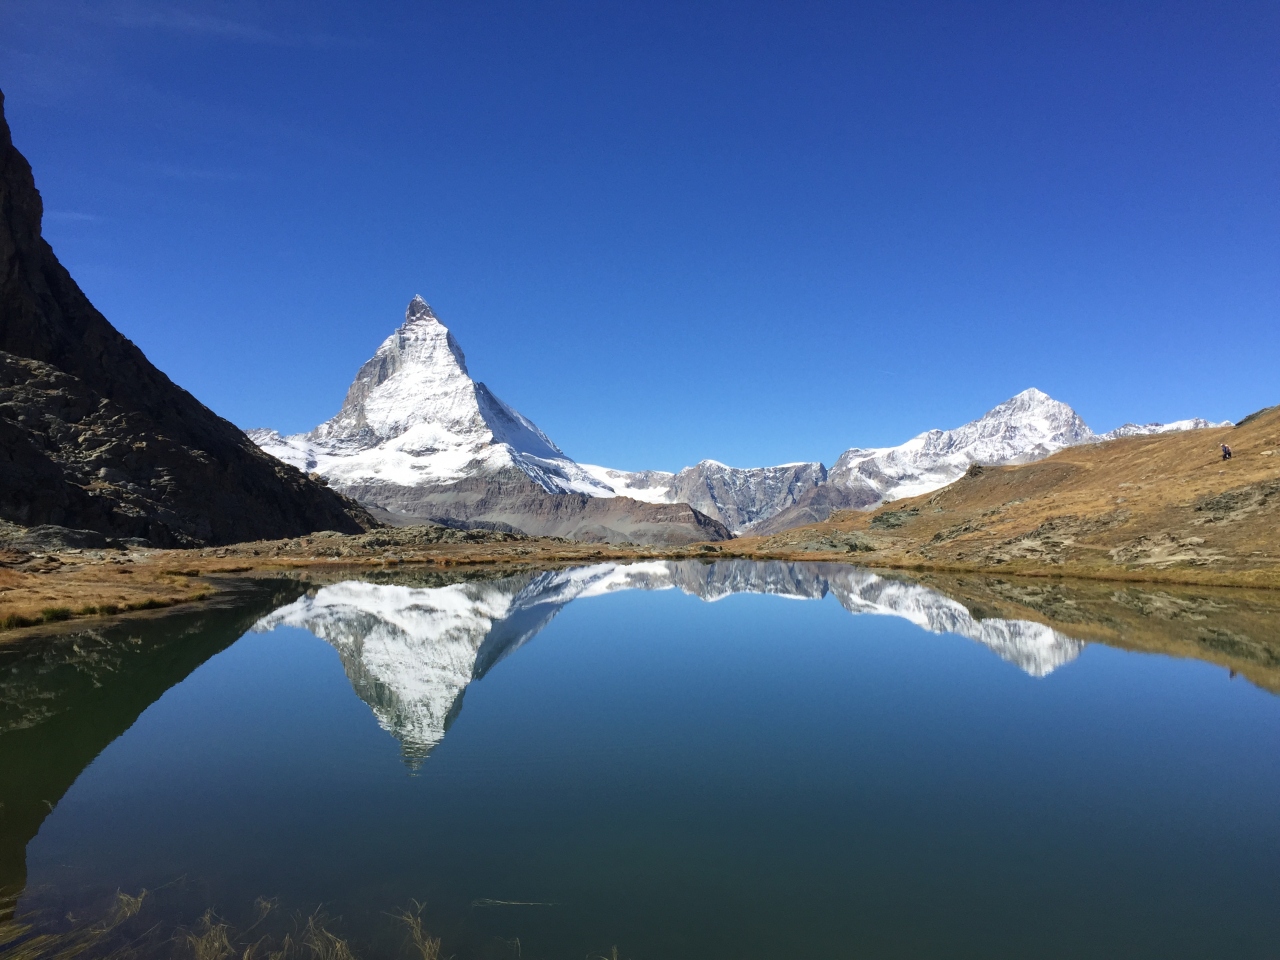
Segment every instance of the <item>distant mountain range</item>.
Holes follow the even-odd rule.
[[[1068,446],[1140,434],[1215,426],[1201,419],[1165,424],[1128,425],[1096,435],[1070,407],[1033,388],[1024,391],[975,420],[952,430],[931,430],[895,447],[845,450],[830,469],[817,462],[737,469],[708,459],[678,472],[626,471],[573,461],[533,423],[469,377],[461,348],[421,296],[412,298],[403,323],[360,369],[337,416],[307,433],[287,437],[267,428],[248,431],[253,441],[285,462],[321,476],[392,523],[440,522],[597,540],[681,543],[719,539],[738,533],[767,533],[826,519],[835,509],[868,508],[882,502],[936,490],[963,476],[972,464],[1013,464],[1040,459]]]

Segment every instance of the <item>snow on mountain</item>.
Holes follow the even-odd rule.
[[[952,430],[929,430],[896,447],[845,450],[829,471],[819,462],[759,468],[733,468],[709,459],[672,475],[652,472],[630,474],[593,466],[582,467],[598,480],[630,496],[655,502],[684,502],[724,524],[735,533],[771,533],[788,526],[826,518],[834,509],[861,508],[938,490],[962,476],[971,464],[1015,464],[1040,459],[1068,446],[1128,435],[1217,426],[1205,420],[1186,420],[1171,424],[1127,425],[1107,434],[1097,436],[1071,407],[1032,387],[995,407],[981,417]]]
[[[1086,644],[1031,621],[974,618],[962,604],[921,585],[883,578],[864,569],[838,565],[730,560],[707,564],[694,561],[654,561],[624,565],[609,563],[482,582],[427,588],[348,581],[324,587],[260,619],[252,629],[263,633],[282,626],[305,629],[335,647],[355,692],[367,703],[381,726],[398,740],[409,764],[419,765],[442,739],[460,708],[466,687],[541,631],[568,602],[623,590],[660,590],[676,588],[710,602],[745,591],[801,599],[820,599],[830,593],[851,613],[900,616],[933,633],[959,635],[979,642],[1032,676],[1042,677],[1078,656]]]
[[[461,347],[421,297],[412,298],[402,324],[361,367],[338,414],[309,433],[286,436],[265,428],[248,432],[261,448],[305,471],[319,473],[338,489],[408,520],[483,521],[504,528],[593,539],[653,539],[686,542],[726,535],[706,527],[706,516],[734,533],[766,533],[827,517],[834,509],[861,507],[930,492],[958,479],[972,463],[1009,464],[1039,459],[1069,445],[1139,434],[1215,426],[1204,419],[1125,427],[1096,436],[1072,408],[1035,389],[1026,390],[973,421],[952,430],[931,430],[895,447],[845,450],[830,470],[816,462],[738,469],[709,459],[677,472],[620,470],[572,461],[533,423],[470,377]],[[622,498],[610,507],[581,505],[568,521],[560,508],[528,494],[529,482],[542,494],[581,494],[598,499]],[[686,504],[704,516],[675,517],[642,505]]]
[[[594,495],[624,496],[650,503],[670,503],[672,483],[675,474],[669,472],[652,470],[636,471],[619,470],[591,464],[578,464],[607,493]]]
[[[686,503],[727,525],[734,533],[773,532],[783,526],[823,519],[834,509],[868,506],[935,490],[961,477],[972,463],[1005,464],[1037,460],[1069,445],[1090,441],[1095,435],[1073,409],[1036,389],[1028,389],[991,410],[981,418],[952,430],[930,430],[896,447],[846,450],[829,471],[821,463],[805,463],[763,468],[732,468],[709,460],[670,476],[664,487],[659,479],[648,480],[653,496]],[[587,467],[604,482],[629,482],[629,475]]]
[[[853,492],[865,505],[914,496],[941,488],[962,476],[971,464],[1009,464],[1041,459],[1065,447],[1090,440],[1094,434],[1073,409],[1033,387],[996,406],[980,418],[952,430],[930,430],[896,447],[864,450],[856,448],[844,451],[828,474],[828,482]]]
[[[484,384],[471,380],[461,347],[421,297],[415,296],[406,310],[405,321],[359,370],[338,415],[308,433],[284,437],[267,429],[248,433],[266,451],[304,470],[318,472],[339,488],[375,484],[411,487],[426,484],[441,484],[515,467],[548,493],[582,492],[597,495],[615,495],[570,459],[531,421],[497,398]]]
[[[1194,418],[1165,423],[1150,423],[1142,425],[1131,423],[1127,423],[1107,433],[1096,435],[1095,439],[1100,442],[1127,436],[1160,434],[1190,430],[1234,426],[1231,421],[1215,423],[1202,418]]]
[[[769,535],[790,527],[826,520],[835,509],[868,509],[881,503],[933,492],[959,479],[972,464],[995,465],[1023,463],[1041,459],[1068,446],[1104,441],[1122,436],[1218,426],[1200,418],[1168,424],[1128,425],[1106,434],[1096,435],[1071,407],[1032,387],[997,406],[981,417],[952,430],[930,430],[896,447],[846,450],[827,473],[827,482],[804,494],[796,502],[758,520],[750,532]]]

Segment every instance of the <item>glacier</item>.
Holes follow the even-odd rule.
[[[791,599],[821,599],[830,593],[849,613],[900,617],[933,634],[953,634],[978,642],[1032,677],[1042,678],[1078,657],[1086,645],[1043,624],[1024,620],[974,617],[961,603],[922,585],[884,577],[862,568],[824,563],[761,562],[733,559],[706,564],[696,561],[650,561],[626,564],[604,563],[558,571],[529,572],[497,580],[428,587],[349,581],[323,586],[261,618],[251,629],[262,634],[281,626],[305,629],[334,647],[356,694],[369,706],[380,726],[399,741],[405,761],[413,768],[421,764],[444,737],[460,710],[466,688],[538,634],[569,602],[624,590],[679,590],[711,603],[739,593],[767,594]]]

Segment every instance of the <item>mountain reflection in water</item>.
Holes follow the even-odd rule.
[[[542,630],[569,601],[620,591],[677,589],[710,602],[738,593],[768,594],[797,599],[820,599],[831,593],[849,613],[899,616],[930,632],[956,634],[979,642],[1032,676],[1042,677],[1077,657],[1086,644],[1035,621],[974,617],[963,605],[926,586],[883,577],[862,568],[830,564],[728,560],[707,564],[696,561],[654,561],[623,565],[611,563],[430,588],[349,581],[323,587],[261,618],[252,629],[260,633],[282,626],[301,627],[335,647],[356,693],[371,707],[380,725],[400,741],[406,759],[416,767],[440,741],[460,709],[466,686]]]

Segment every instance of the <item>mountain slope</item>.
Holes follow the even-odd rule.
[[[28,164],[12,143],[0,93],[0,518],[25,526],[52,524],[172,546],[290,536],[322,529],[356,533],[371,522],[364,510],[258,450],[241,431],[209,410],[158,370],[91,305],[41,235],[42,203]]]
[[[807,545],[852,538],[870,552],[863,554],[871,563],[955,565],[1012,572],[1053,570],[1066,574],[1121,576],[1149,571],[1181,571],[1192,580],[1224,578],[1224,582],[1274,584],[1280,576],[1280,407],[1243,418],[1237,426],[1121,437],[1107,442],[1072,446],[1042,460],[1022,465],[971,468],[962,479],[934,493],[894,502],[873,511],[835,514],[829,522],[779,533],[758,543],[761,550],[808,549]],[[1221,460],[1219,444],[1229,443],[1235,453],[1230,461]]]
[[[1117,437],[1175,432],[1219,426],[1203,419],[1185,420],[1169,424],[1127,425],[1105,434],[1095,434],[1072,408],[1031,387],[992,409],[982,417],[952,430],[930,430],[897,447],[863,450],[855,447],[842,454],[828,474],[828,483],[809,492],[791,508],[782,510],[749,532],[766,536],[788,528],[824,521],[837,509],[869,509],[880,503],[912,497],[938,490],[962,477],[972,464],[1003,465],[1036,461],[1068,447],[1103,442]]]
[[[572,461],[535,425],[470,378],[460,347],[424,301],[416,296],[406,311],[405,321],[361,368],[338,415],[307,434],[285,437],[267,429],[249,432],[264,449],[304,470],[320,472],[341,490],[371,506],[390,522],[429,520],[578,538],[676,543],[720,538],[719,524],[734,534],[765,534],[826,519],[837,509],[861,508],[938,489],[961,477],[972,463],[1003,464],[1033,461],[1068,446],[1123,436],[1210,427],[1203,419],[1140,426],[1129,423],[1110,434],[1096,435],[1070,407],[1035,389],[1026,390],[971,422],[951,430],[930,430],[896,447],[845,450],[830,471],[817,462],[737,469],[709,459],[677,472],[618,470]]]
[[[976,420],[951,430],[931,430],[895,447],[845,450],[829,471],[820,463],[789,464],[776,467],[733,468],[708,459],[674,474],[651,471],[632,473],[588,465],[582,467],[601,484],[651,502],[683,502],[723,523],[737,535],[763,535],[828,518],[834,510],[871,507],[877,504],[938,489],[960,478],[972,463],[1001,464],[1034,461],[1070,445],[1097,442],[1119,436],[1177,431],[1216,426],[1204,420],[1186,420],[1171,424],[1126,425],[1108,434],[1095,435],[1073,409],[1033,388],[1014,396]]]
[[[561,451],[536,425],[494,396],[485,384],[471,380],[461,347],[423,299],[415,295],[406,311],[404,322],[359,370],[338,414],[309,433],[285,438],[273,431],[255,430],[249,434],[264,448],[301,469],[318,471],[337,486],[397,485],[407,487],[454,482],[478,474],[495,474],[514,467],[548,493],[591,492],[600,485]]]

